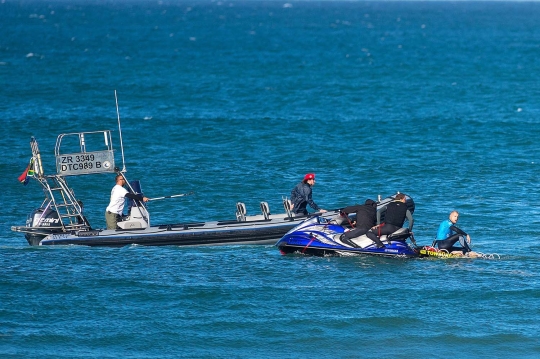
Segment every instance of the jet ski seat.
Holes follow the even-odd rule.
[[[263,215],[265,220],[269,220],[270,213],[269,206],[267,202],[260,202],[260,205],[261,211]]]

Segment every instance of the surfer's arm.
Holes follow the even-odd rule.
[[[460,235],[466,236],[467,242],[470,243],[471,241],[470,236],[465,232],[459,228],[453,225],[449,227],[451,228],[450,229],[456,233]]]
[[[453,225],[451,227],[450,225],[450,230],[451,230],[456,233],[461,235],[468,236],[468,234],[464,232],[464,231],[457,227]]]

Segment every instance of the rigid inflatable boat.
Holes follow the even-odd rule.
[[[31,138],[32,156],[28,168],[19,179],[22,183],[35,179],[42,187],[45,197],[41,205],[29,214],[25,226],[11,226],[12,231],[24,233],[29,245],[77,245],[119,247],[132,244],[150,246],[176,245],[178,246],[242,244],[273,244],[287,232],[309,217],[305,215],[298,216],[290,211],[290,202],[286,197],[282,199],[285,212],[278,214],[271,214],[267,202],[260,202],[261,213],[256,215],[247,215],[245,204],[241,202],[236,203],[235,219],[151,225],[149,212],[144,202],[130,199],[128,215],[123,217],[116,229],[103,229],[92,227],[83,213],[82,202],[76,197],[74,189],[69,186],[67,177],[108,173],[115,173],[125,177],[125,164],[123,171],[116,167],[110,130],[61,134],[57,138],[55,149],[56,165],[56,174],[48,175],[44,173],[38,144],[35,138]],[[139,181],[128,182],[126,178],[126,188],[129,193],[141,194]],[[330,218],[340,213],[336,210],[320,214],[325,218]],[[167,197],[190,195],[186,193]]]

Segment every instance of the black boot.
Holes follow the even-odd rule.
[[[380,238],[371,231],[370,230],[367,234],[367,237],[371,239],[376,245],[377,248],[386,248],[384,244],[380,241]]]

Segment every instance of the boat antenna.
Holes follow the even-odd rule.
[[[116,103],[117,117],[119,130],[120,138],[121,153],[123,166],[122,172],[126,172],[126,170],[124,158],[124,154],[122,137],[122,133],[121,129],[120,118],[118,102],[117,92],[118,91],[114,90]]]

